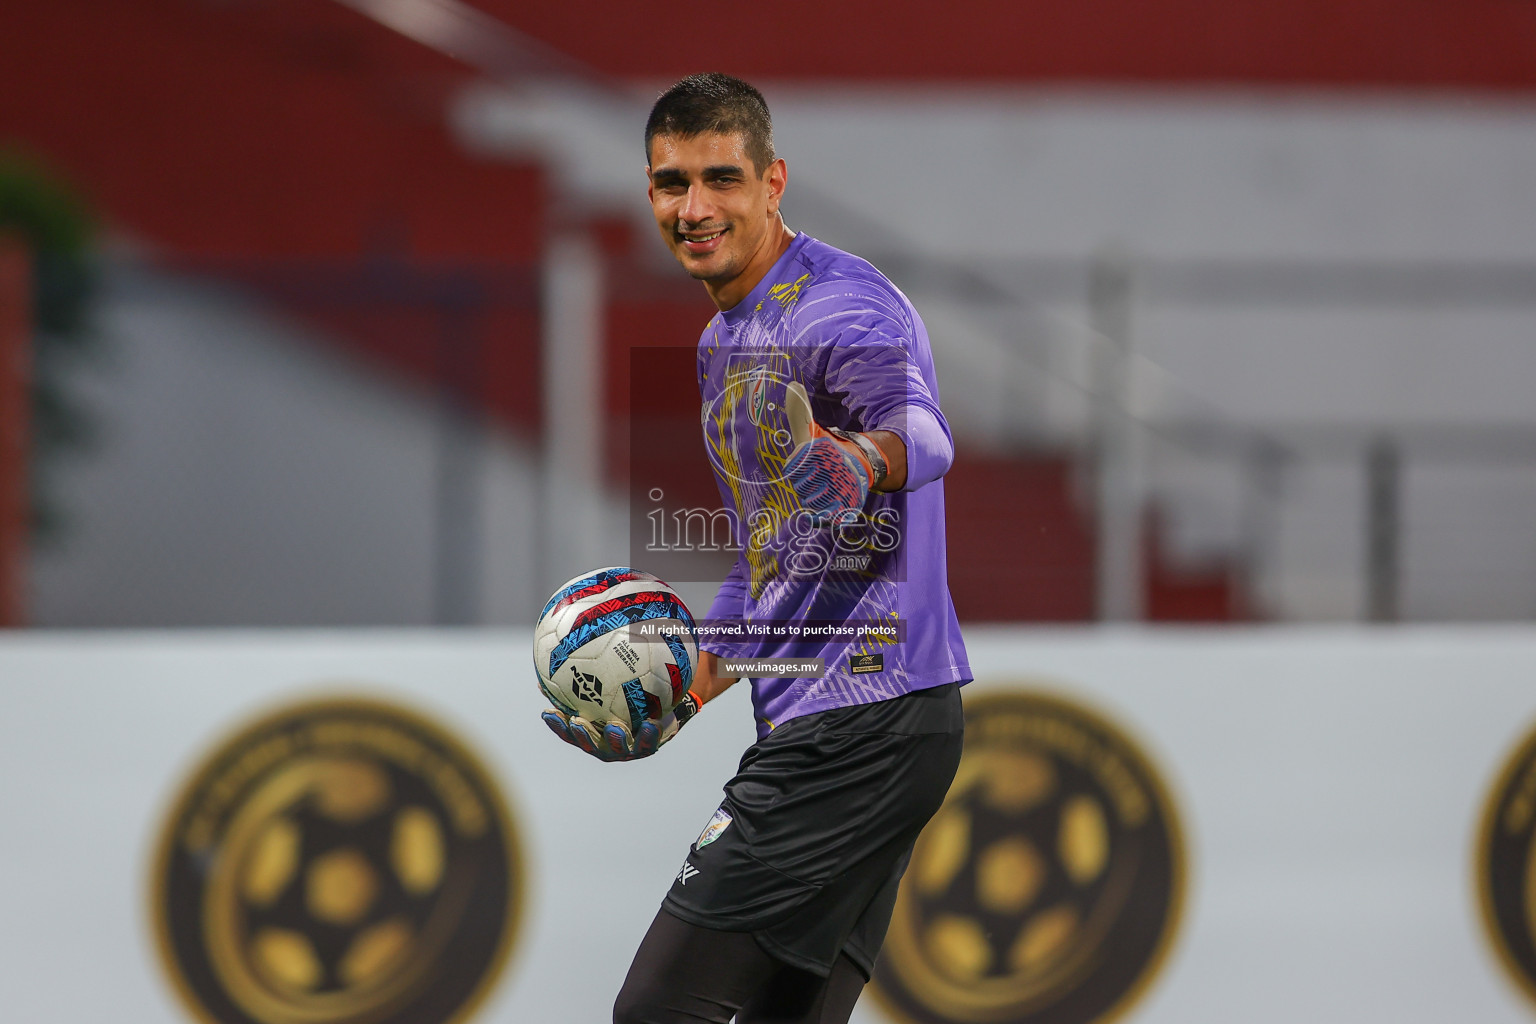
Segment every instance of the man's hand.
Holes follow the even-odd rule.
[[[869,435],[824,428],[813,420],[807,391],[800,382],[791,382],[786,389],[786,413],[790,422],[793,449],[785,464],[784,477],[816,524],[832,523],[862,508],[870,491],[883,489],[889,475],[885,449]],[[894,436],[882,431],[881,436]]]
[[[551,708],[542,713],[543,720],[558,737],[603,761],[627,761],[650,756],[673,737],[681,727],[699,708],[691,692],[660,722],[645,721],[633,734],[626,726],[616,722],[598,723]]]
[[[735,682],[735,678],[723,679],[718,675],[718,660],[714,654],[701,651],[692,687],[675,708],[659,722],[645,722],[634,732],[618,722],[598,723],[551,708],[544,711],[541,716],[551,730],[564,741],[603,761],[628,761],[650,756],[673,737],[698,711],[704,703]]]

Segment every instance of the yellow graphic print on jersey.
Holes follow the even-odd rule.
[[[775,285],[769,289],[769,296],[780,303],[781,307],[788,309],[798,298],[801,292],[803,284],[811,277],[810,272],[802,275],[793,282],[783,283]]]
[[[745,375],[738,376],[728,373],[719,399],[711,406],[705,406],[706,422],[712,423],[713,429],[707,430],[705,439],[723,478],[731,490],[733,502],[739,512],[744,509],[743,496],[741,489],[741,470],[735,447],[731,442],[734,420],[735,406],[747,384]]]
[[[766,408],[755,418],[754,452],[762,475],[762,488],[754,508],[743,513],[756,518],[748,523],[747,558],[751,570],[750,593],[754,600],[759,598],[767,584],[782,573],[777,556],[766,550],[780,529],[800,507],[798,497],[784,478],[783,469],[789,453],[787,422],[780,403],[775,402],[770,416]],[[777,394],[791,378],[788,357],[782,353],[769,353],[764,361],[746,369],[746,374],[761,382],[759,386],[766,393],[769,380],[778,383]]]
[[[787,426],[780,404],[766,402],[769,381],[774,382],[776,395],[790,378],[788,356],[782,353],[767,353],[741,357],[725,370],[721,394],[707,414],[711,427],[706,440],[726,482],[746,533],[744,552],[750,575],[748,588],[754,600],[760,598],[768,583],[781,575],[782,569],[770,546],[799,506],[798,498],[783,477],[783,467],[789,453]],[[744,476],[739,454],[749,439],[738,434],[743,425],[737,410],[747,408],[752,447],[759,469],[749,482]]]

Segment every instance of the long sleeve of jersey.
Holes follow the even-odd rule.
[[[907,448],[907,478],[902,490],[913,491],[944,476],[953,462],[954,450],[950,429],[907,344],[889,335],[903,326],[887,319],[873,330],[863,330],[854,342],[837,345],[829,350],[825,380],[830,395],[838,399],[864,431],[887,430],[899,436]]]

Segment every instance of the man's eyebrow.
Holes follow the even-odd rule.
[[[745,170],[740,165],[712,165],[702,169],[701,176],[706,179],[727,176],[745,176]],[[679,168],[669,167],[663,167],[652,170],[651,177],[653,181],[668,180],[687,180],[688,176],[687,172]]]

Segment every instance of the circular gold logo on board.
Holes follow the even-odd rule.
[[[1536,1000],[1536,730],[1519,744],[1502,769],[1485,806],[1478,835],[1477,866],[1477,889],[1485,926],[1500,959],[1517,985],[1531,998]]]
[[[873,980],[878,997],[899,1019],[917,1024],[1087,1024],[1108,1019],[1130,1004],[1155,973],[1175,931],[1183,896],[1183,855],[1178,821],[1161,781],[1145,756],[1118,727],[1074,702],[1030,692],[1007,692],[967,698],[965,750],[947,798],[916,843]]]
[[[521,899],[519,846],[503,801],[482,765],[440,727],[404,708],[372,700],[344,699],[301,704],[264,718],[222,743],[203,763],[172,807],[154,869],[153,916],[167,970],[196,1015],[215,1024],[442,1024],[464,1016],[489,988],[512,946]]]

